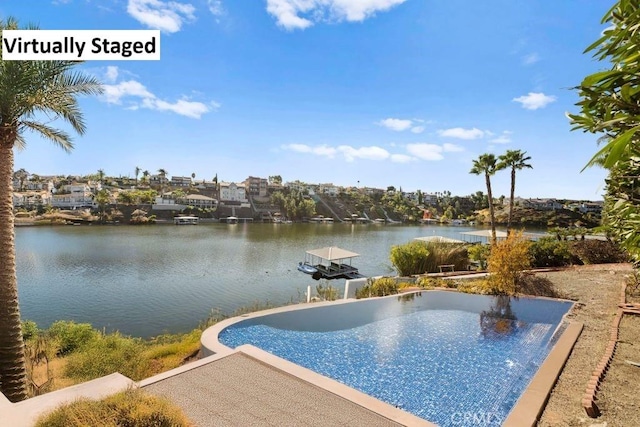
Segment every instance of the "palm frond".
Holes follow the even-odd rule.
[[[65,151],[70,152],[73,148],[73,144],[70,136],[66,132],[51,127],[35,121],[22,121],[21,126],[37,133],[46,139],[49,139]]]

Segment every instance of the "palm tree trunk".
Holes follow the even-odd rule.
[[[511,173],[511,180],[510,199],[509,214],[507,228],[507,232],[509,233],[511,229],[512,218],[513,214],[514,202],[515,184],[516,172],[515,168],[512,168]]]
[[[0,136],[0,303],[0,390],[11,402],[17,402],[27,398],[26,366],[18,299],[15,251],[15,238],[12,193],[13,151],[13,140],[11,131],[1,131]]]
[[[495,220],[493,199],[491,187],[490,176],[489,174],[485,174],[489,205],[490,213],[491,230],[492,234],[491,241],[491,245],[495,244],[497,239],[496,236]]]

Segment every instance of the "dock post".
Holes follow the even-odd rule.
[[[348,299],[349,291],[350,280],[346,280],[345,283],[344,298],[342,299]]]
[[[310,284],[307,288],[307,303],[310,303],[311,299],[311,288]]]

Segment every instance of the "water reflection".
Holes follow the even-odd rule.
[[[486,337],[495,337],[506,336],[512,333],[519,325],[516,317],[511,308],[511,298],[508,296],[500,295],[494,297],[494,300],[489,310],[482,311],[479,318],[482,335]]]

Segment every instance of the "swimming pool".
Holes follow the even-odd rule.
[[[242,320],[222,329],[218,335],[219,343],[232,348],[245,344],[250,344],[347,385],[420,417],[443,426],[459,425],[470,416],[482,421],[483,425],[500,425],[504,420],[549,352],[554,334],[572,303],[565,301],[525,298],[513,299],[464,294],[442,291],[429,291],[416,294],[363,300],[339,304],[312,306],[306,309],[281,312]]]

